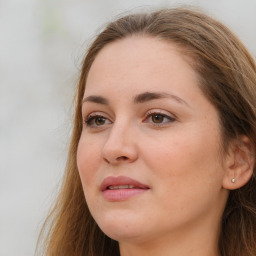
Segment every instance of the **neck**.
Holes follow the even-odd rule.
[[[200,226],[195,227],[192,229],[187,229],[187,227],[182,231],[171,234],[160,235],[156,238],[157,237],[148,238],[144,241],[124,241],[119,243],[121,256],[153,256],[157,255],[162,256],[203,256],[220,256],[218,248],[218,243],[219,231],[220,229],[217,224],[214,228],[214,226],[202,229]]]

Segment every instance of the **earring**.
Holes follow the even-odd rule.
[[[230,181],[233,183],[235,183],[235,178],[234,178]]]

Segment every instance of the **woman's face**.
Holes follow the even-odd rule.
[[[92,215],[102,230],[109,236],[122,243],[132,241],[142,242],[160,238],[183,235],[193,229],[202,232],[216,231],[229,193],[221,187],[224,173],[224,162],[220,155],[221,137],[217,111],[202,93],[198,86],[198,77],[185,58],[174,44],[153,38],[134,36],[110,44],[101,50],[93,63],[88,75],[82,109],[84,124],[78,148],[77,162],[86,200]]]

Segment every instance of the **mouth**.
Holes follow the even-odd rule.
[[[109,186],[106,188],[111,190],[122,189],[130,189],[139,188],[132,185],[123,185],[115,186],[111,185],[113,186]]]
[[[149,186],[146,185],[138,181],[128,177],[124,176],[120,176],[114,177],[115,176],[110,176],[106,178],[105,178],[102,183],[100,188],[102,192],[108,189],[112,190],[123,189],[149,189]]]
[[[146,185],[138,181],[125,176],[120,176],[116,177],[112,176],[110,176],[103,180],[100,189],[103,193],[103,197],[108,201],[123,201],[128,199],[132,197],[143,193],[149,190],[149,186]]]

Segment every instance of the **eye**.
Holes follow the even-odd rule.
[[[87,118],[84,122],[88,127],[95,128],[103,126],[107,124],[110,124],[111,123],[110,120],[109,120],[105,117],[101,115],[95,114],[96,115],[92,114],[87,117]]]
[[[144,122],[151,123],[158,125],[170,123],[175,121],[176,120],[175,118],[170,116],[166,114],[155,112],[153,113],[149,113],[144,121]]]

